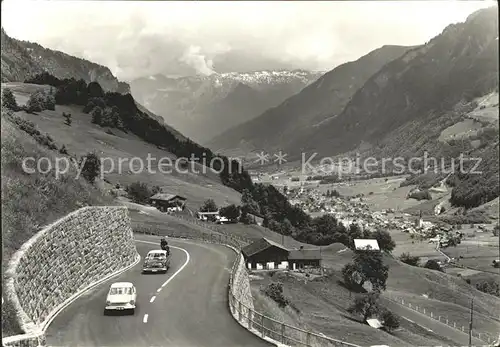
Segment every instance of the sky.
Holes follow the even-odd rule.
[[[120,79],[126,81],[159,73],[169,75],[210,74],[216,72],[240,72],[270,69],[299,69],[328,71],[343,63],[354,60],[384,45],[416,45],[426,43],[450,24],[464,21],[469,14],[483,7],[496,6],[496,1],[449,0],[445,1],[267,1],[250,2],[238,1],[194,1],[188,2],[128,1],[3,0],[2,5],[2,25],[9,36],[38,43],[45,47],[65,52],[107,66]]]

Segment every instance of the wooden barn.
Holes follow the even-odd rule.
[[[297,250],[291,250],[289,253],[288,260],[290,269],[295,270],[299,269],[303,269],[307,267],[318,268],[322,266],[321,262],[322,258],[320,249],[304,249],[301,245],[301,248]]]
[[[247,264],[247,268],[255,270],[286,269],[288,266],[288,258],[289,250],[277,243],[266,238],[262,238],[243,248],[242,252]]]
[[[169,208],[178,208],[179,210],[184,209],[187,199],[187,198],[178,195],[172,194],[162,193],[158,193],[153,196],[150,199],[151,204],[156,207],[161,211],[165,211]]]
[[[299,249],[289,249],[278,243],[266,238],[262,238],[241,249],[249,270],[275,270],[284,269],[297,270],[307,268],[321,268],[321,252],[319,248],[315,249],[305,249],[302,247]]]

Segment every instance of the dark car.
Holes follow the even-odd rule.
[[[142,272],[144,273],[149,272],[155,273],[156,272],[161,272],[166,273],[170,266],[170,257],[166,250],[151,250],[148,254],[144,260]]]

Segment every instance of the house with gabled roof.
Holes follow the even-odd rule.
[[[160,192],[150,197],[150,203],[161,211],[165,211],[169,208],[173,208],[182,209],[186,206],[187,198],[174,194],[162,193]]]
[[[289,269],[293,270],[302,269],[306,267],[311,267],[316,268],[321,267],[321,252],[319,248],[315,249],[304,249],[302,246],[298,249],[289,249],[279,243],[266,238],[262,238],[242,248],[242,253],[246,262],[247,268],[251,270],[272,270]]]

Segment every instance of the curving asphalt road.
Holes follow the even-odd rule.
[[[225,246],[199,243],[192,241],[170,240],[172,256],[171,267],[166,274],[141,274],[142,261],[132,269],[104,283],[78,299],[57,316],[49,327],[46,334],[48,346],[88,346],[123,346],[138,347],[145,346],[210,347],[272,346],[239,325],[230,314],[228,307],[227,287],[232,263],[235,258],[234,252]],[[136,285],[138,295],[135,315],[114,315],[104,316],[103,309],[110,283],[118,281],[130,281]],[[149,250],[158,248],[158,239],[145,236],[136,236],[138,250],[143,258]]]
[[[440,336],[447,337],[459,346],[468,346],[468,329],[465,333],[457,330],[443,323],[429,317],[422,313],[418,312],[389,300],[384,298],[384,305],[393,312],[408,320],[421,326],[435,333]],[[481,346],[486,345],[486,342],[474,337],[472,337],[472,346]]]

